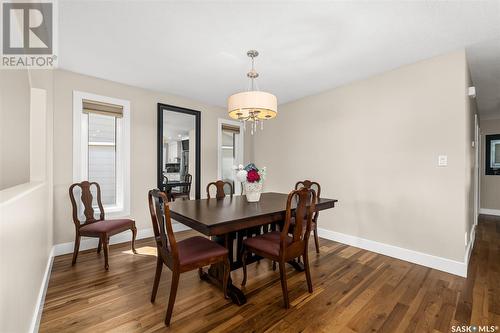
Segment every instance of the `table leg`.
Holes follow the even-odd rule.
[[[222,289],[222,279],[223,269],[224,269],[222,264],[215,264],[210,266],[208,272],[202,272],[200,278],[203,280],[211,283]],[[231,276],[229,277],[227,290],[228,294],[232,301],[234,303],[238,305],[242,305],[246,303],[246,297],[242,291],[238,288],[232,284]]]
[[[243,230],[236,233],[232,233],[224,235],[212,237],[212,240],[222,245],[228,249],[228,254],[230,261],[231,271],[241,268],[240,252],[241,250],[243,236],[251,236],[251,234],[259,234],[258,229],[253,228],[249,230]],[[200,279],[211,283],[222,289],[223,274],[224,266],[221,262],[210,266],[207,272],[203,271],[200,275]],[[235,304],[242,305],[246,303],[246,297],[242,290],[235,286],[232,282],[231,275],[228,281],[228,288],[227,286],[228,295]],[[292,260],[287,263],[293,266],[296,270],[301,272],[304,271],[304,264],[295,260]],[[248,257],[247,264],[260,260],[261,257],[254,255]],[[236,251],[234,251],[234,242],[235,238],[237,241]]]
[[[200,278],[203,280],[211,283],[222,289],[223,274],[224,266],[221,262],[210,266],[207,272],[201,272]],[[233,243],[236,234],[227,234],[222,236],[216,236],[212,238],[214,241],[228,248],[229,252],[230,266],[235,269],[234,260]],[[232,302],[238,305],[242,305],[246,303],[246,297],[244,293],[239,288],[235,286],[232,282],[231,276],[229,276],[228,284],[227,288],[228,296],[231,298]],[[238,258],[240,254],[236,253],[236,257]]]
[[[288,261],[288,265],[289,264],[293,267],[299,272],[303,272],[305,270],[304,265],[303,263],[299,262],[294,259],[295,260]]]

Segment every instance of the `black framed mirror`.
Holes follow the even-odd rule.
[[[159,103],[158,104],[157,153],[157,187],[163,191],[169,192],[174,199],[180,198],[185,199],[200,199],[201,163],[201,112],[185,108]]]
[[[494,135],[486,135],[485,140],[486,138],[485,162],[485,175],[500,175],[500,134],[496,134]]]

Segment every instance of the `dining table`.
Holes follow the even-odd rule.
[[[168,192],[168,193],[172,192],[172,189],[178,187],[186,187],[191,185],[191,182],[175,181],[170,181],[168,182],[163,184],[163,191]]]
[[[272,192],[262,193],[259,202],[248,202],[245,195],[231,195],[218,199],[214,198],[193,200],[175,201],[169,203],[171,217],[176,221],[185,225],[207,236],[228,249],[231,272],[242,267],[241,256],[244,238],[279,229],[285,219],[286,207],[288,194]],[[208,270],[200,272],[200,278],[214,284],[222,289],[223,273],[223,264],[213,264]],[[235,286],[229,277],[227,292],[234,304],[242,305],[246,303],[246,297],[242,290]],[[319,211],[334,208],[338,200],[334,199],[318,198],[314,210]],[[290,261],[289,264],[299,271],[303,270],[303,264],[298,261]],[[247,264],[263,258],[253,255],[246,260]],[[291,208],[294,209],[294,201]]]

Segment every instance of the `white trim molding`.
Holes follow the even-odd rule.
[[[489,215],[500,216],[500,210],[494,209],[480,208],[479,212],[480,214]]]
[[[52,267],[54,255],[54,248],[53,246],[49,254],[44,274],[40,288],[35,306],[35,312],[34,312],[30,326],[29,332],[35,333],[39,331],[39,327],[43,309],[46,293],[48,286],[50,278]]]
[[[467,277],[468,260],[473,246],[473,238],[467,247],[463,262],[435,256],[428,254],[395,246],[366,239],[333,231],[321,228],[318,228],[318,232],[320,237],[363,249],[395,258],[435,269],[463,277]]]

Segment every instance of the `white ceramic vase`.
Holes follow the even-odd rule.
[[[261,192],[262,194],[263,183],[255,182],[253,183],[245,182],[244,185],[245,190],[246,198],[248,202],[257,202],[260,200]]]

